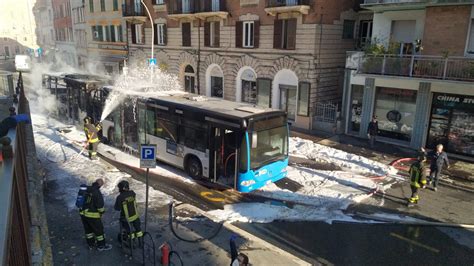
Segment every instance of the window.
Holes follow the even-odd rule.
[[[219,47],[220,43],[220,22],[205,22],[204,27],[204,45],[207,47]]]
[[[299,83],[298,94],[298,101],[297,114],[303,116],[308,116],[309,114],[309,107],[310,83],[306,82],[301,82]]]
[[[154,43],[158,45],[166,45],[166,24],[155,24],[155,38]]]
[[[206,132],[207,128],[203,126],[203,124],[189,120],[183,118],[182,123],[179,129],[179,143],[189,148],[198,150],[204,152],[206,151],[208,138]]]
[[[344,20],[343,27],[343,32],[342,39],[354,39],[354,29],[355,21],[353,20]]]
[[[101,12],[105,12],[106,11],[105,8],[105,0],[100,0],[101,10]]]
[[[92,26],[92,32],[93,40],[96,41],[103,41],[103,27],[101,26]]]
[[[90,13],[93,13],[94,11],[94,0],[89,0],[89,3]]]
[[[108,26],[104,26],[105,30],[105,41],[110,42],[111,40],[111,34],[110,27]]]
[[[297,18],[292,18],[294,19],[275,20],[274,25],[274,49],[295,49],[296,42],[296,38]]]
[[[398,20],[396,21],[392,21],[391,36],[390,41],[394,43],[400,43],[400,49],[399,54],[413,54],[414,50],[413,44],[415,41],[415,34],[416,20]]]
[[[468,45],[467,49],[467,53],[470,54],[474,54],[474,19],[471,20],[470,31]]]
[[[113,11],[118,11],[118,0],[113,0]]]
[[[164,0],[155,0],[155,5],[163,5],[164,4]]]
[[[367,21],[362,21],[360,22],[359,37],[359,46],[362,47],[367,46],[365,45],[370,44],[372,36],[372,24],[373,24],[372,20],[365,20]]]
[[[254,72],[250,69],[247,69],[242,73],[241,78],[241,85],[242,91],[241,100],[242,102],[246,102],[252,104],[256,104],[257,102],[257,90],[256,77]]]
[[[123,42],[122,27],[123,26],[119,25],[116,27],[117,31],[117,41],[122,42]]]
[[[178,129],[177,124],[174,123],[169,121],[164,120],[163,117],[159,116],[156,120],[156,136],[162,138],[173,141],[173,142],[177,142],[177,135]]]
[[[141,24],[132,24],[131,27],[132,39],[132,43],[137,44],[143,44],[143,25]]]
[[[349,131],[358,133],[360,131],[360,127],[362,118],[362,108],[363,100],[364,86],[362,85],[352,85],[351,100],[351,110],[349,114],[350,117],[349,122],[350,120]]]
[[[109,29],[110,33],[110,40],[111,42],[115,42],[117,41],[116,36],[116,26],[112,25],[109,26],[110,30]]]
[[[271,107],[271,103],[270,99],[271,95],[271,86],[272,81],[269,79],[258,78],[257,81],[257,105],[264,107]]]
[[[416,105],[417,91],[411,90],[391,88],[381,87],[377,87],[374,115],[378,116],[378,124],[380,132],[380,136],[406,141],[410,141],[413,129],[416,109]]]
[[[191,23],[187,22],[188,23],[182,23],[182,46],[188,47],[191,46]]]
[[[9,46],[5,46],[4,48],[5,54],[5,56],[9,57],[10,55],[10,51]]]
[[[223,96],[223,77],[211,76],[211,96],[214,97],[218,97],[222,98]]]
[[[244,25],[243,34],[244,38],[243,39],[243,47],[248,48],[252,48],[254,45],[254,22],[252,21],[247,21],[242,24]]]
[[[155,110],[150,107],[148,107],[146,111],[145,117],[143,120],[145,121],[146,125],[146,133],[152,135],[156,136],[156,130],[155,121],[157,121],[153,118],[155,118]]]

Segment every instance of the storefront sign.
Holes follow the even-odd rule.
[[[440,94],[435,94],[433,103],[435,104],[433,105],[438,105],[449,107],[463,107],[470,108],[468,109],[474,108],[474,97],[464,96],[460,95]]]

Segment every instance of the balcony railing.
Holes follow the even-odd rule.
[[[143,7],[140,2],[130,2],[126,4],[122,4],[122,13],[123,17],[140,17],[145,16],[145,12]]]
[[[396,55],[362,55],[357,59],[358,63],[358,73],[394,76],[399,76],[421,78],[448,80],[470,81],[474,81],[474,59],[465,57],[453,57],[431,56],[409,55],[400,56]]]
[[[429,0],[365,0],[364,3],[365,4],[393,4],[410,3],[422,3],[429,2]]]
[[[276,7],[292,6],[305,5],[309,5],[310,0],[267,0],[266,6],[267,8]]]
[[[226,4],[226,0],[201,0],[197,1],[189,0],[176,0],[169,2],[169,14],[173,15],[190,14],[209,12],[227,12]]]

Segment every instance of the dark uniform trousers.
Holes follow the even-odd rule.
[[[105,245],[105,241],[104,230],[103,224],[100,218],[92,218],[86,217],[83,215],[81,215],[81,219],[84,227],[87,244],[91,247],[96,243],[100,247]]]
[[[128,235],[131,239],[143,237],[143,233],[141,230],[141,223],[139,218],[136,219],[136,220],[129,222],[124,218],[120,218],[121,222],[122,228],[126,231]],[[134,230],[132,233],[132,228],[131,228],[132,226]]]

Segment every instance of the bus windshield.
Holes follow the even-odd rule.
[[[275,123],[270,123],[268,121],[257,122],[255,123],[253,132],[249,132],[250,160],[250,168],[254,170],[276,161],[283,160],[287,157],[288,151],[288,129],[286,125],[280,125],[272,128],[271,125],[275,126]],[[260,123],[264,123],[267,125],[257,125]]]

